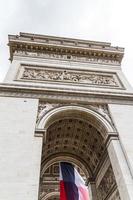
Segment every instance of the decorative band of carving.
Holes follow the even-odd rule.
[[[45,102],[41,101],[43,102],[39,102],[38,111],[37,117],[37,121],[44,115],[50,111],[51,110],[55,108],[63,106],[67,106],[71,104],[67,104],[53,103],[55,104],[47,102],[43,101]],[[112,122],[111,116],[110,116],[108,108],[106,104],[93,104],[92,106],[92,104],[84,106],[84,105],[79,104],[79,106],[81,106],[91,109],[95,111],[101,115],[105,118],[113,125]],[[76,105],[78,104],[74,104],[72,105]]]
[[[94,56],[94,54],[92,57],[77,55],[61,54],[53,53],[47,52],[49,53],[39,52],[32,52],[20,51],[21,50],[14,52],[14,55],[19,56],[20,56],[37,57],[49,59],[66,60],[66,61],[71,60],[69,61],[80,62],[85,62],[98,64],[113,65],[119,66],[121,62],[121,61],[111,58],[105,58],[99,57],[99,58]]]
[[[100,87],[105,86],[103,87],[120,88],[121,86],[121,85],[115,73],[109,73],[90,71],[84,72],[72,70],[54,69],[36,67],[27,66],[23,66],[23,68],[21,71],[21,75],[19,76],[19,80],[20,79],[28,81],[42,81],[40,82],[47,81],[54,82],[69,83],[73,83],[96,86]]]

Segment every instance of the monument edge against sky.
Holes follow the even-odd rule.
[[[0,86],[0,127],[1,131],[0,150],[1,157],[0,166],[0,178],[1,182],[0,191],[0,199],[6,200],[10,199],[17,200],[37,200],[39,194],[39,199],[44,200],[59,198],[59,192],[56,187],[57,179],[51,179],[51,185],[49,185],[45,177],[49,178],[50,174],[46,174],[46,170],[60,161],[67,161],[72,163],[82,169],[89,184],[92,200],[104,199],[109,200],[131,200],[133,195],[133,137],[132,133],[133,129],[133,90],[124,75],[121,69],[121,63],[124,53],[124,49],[120,47],[114,47],[109,43],[74,39],[24,33],[17,35],[9,35],[9,43],[11,64],[3,83]],[[73,131],[70,130],[73,126]]]

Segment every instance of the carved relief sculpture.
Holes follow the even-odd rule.
[[[44,69],[40,68],[36,69],[33,67],[24,67],[23,72],[20,78],[20,79],[24,80],[33,81],[31,80],[42,81],[52,81],[68,83],[70,83],[68,82],[82,84],[93,85],[102,86],[114,88],[120,88],[120,84],[117,78],[116,74],[110,73],[107,74],[107,73],[96,72],[88,71],[88,73],[71,71],[62,70],[58,69],[59,70],[49,69]]]
[[[116,185],[116,182],[115,177],[113,173],[113,171],[111,165],[110,165],[104,176],[99,185],[97,189],[99,195],[99,199],[102,200],[106,199],[106,197],[110,194],[114,187],[115,189]]]

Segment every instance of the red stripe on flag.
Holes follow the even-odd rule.
[[[67,200],[66,194],[65,190],[64,181],[60,181],[60,200]]]

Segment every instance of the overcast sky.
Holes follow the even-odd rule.
[[[132,57],[133,49],[133,4],[132,0],[1,0],[0,3],[0,81],[2,81],[11,63],[8,61],[9,53],[7,45],[8,41],[8,34],[19,34],[19,32],[26,32],[42,34],[47,35],[51,35],[76,38],[100,41],[111,42],[113,46],[120,46],[125,48],[125,55],[122,64],[122,69],[131,84],[133,85],[133,55]]]

